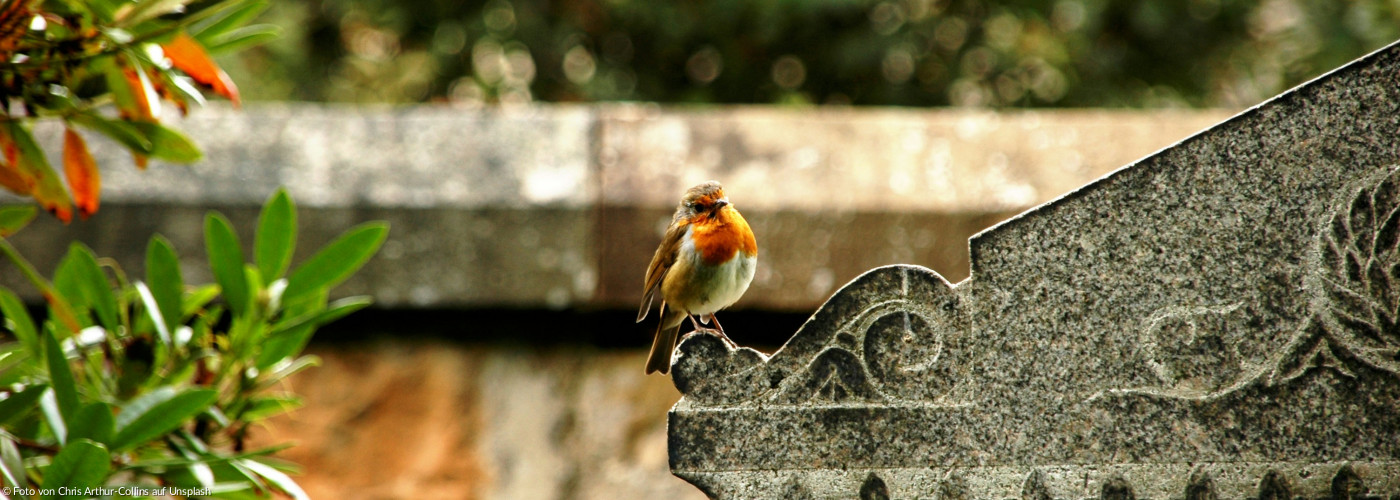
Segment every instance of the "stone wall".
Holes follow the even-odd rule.
[[[919,262],[955,280],[967,276],[967,237],[1001,219],[1056,196],[1201,129],[1228,115],[1219,111],[1071,111],[998,113],[947,110],[722,108],[688,111],[641,105],[531,107],[520,110],[465,112],[447,108],[362,108],[312,105],[261,105],[239,112],[218,108],[200,110],[178,125],[203,146],[208,159],[192,167],[156,163],[138,172],[124,153],[106,140],[90,140],[103,170],[103,208],[94,219],[65,227],[46,217],[14,238],[41,269],[51,269],[74,237],[138,270],[146,237],[159,230],[186,256],[186,276],[202,281],[202,216],[210,207],[225,211],[249,243],[258,205],[279,186],[286,186],[302,209],[303,254],[359,220],[387,219],[393,226],[380,256],[338,292],[373,295],[379,305],[393,307],[630,308],[639,301],[641,276],[681,192],[692,184],[716,178],[752,224],[761,245],[761,265],[753,287],[737,307],[810,311],[840,285],[875,265]],[[20,285],[15,276],[2,277],[6,285]]]
[[[551,338],[546,346],[531,341],[532,333],[499,327],[483,332],[471,321],[483,310],[591,309],[617,335],[636,336],[628,345],[647,343],[651,325],[633,325],[642,273],[681,190],[701,180],[719,179],[756,230],[762,249],[759,275],[738,309],[811,312],[840,285],[876,266],[900,262],[926,265],[955,281],[968,276],[967,237],[998,221],[1171,144],[1229,115],[1220,111],[1072,111],[1000,113],[948,110],[718,108],[682,111],[643,105],[537,107],[510,111],[465,112],[443,108],[355,108],[308,105],[260,105],[237,113],[218,108],[199,111],[179,125],[204,146],[209,160],[191,167],[160,164],[138,173],[115,147],[92,140],[105,173],[103,209],[95,219],[64,227],[45,217],[14,240],[43,270],[51,270],[71,239],[79,239],[137,273],[146,238],[162,232],[182,251],[188,280],[203,281],[201,217],[211,207],[227,212],[248,243],[259,202],[285,184],[299,203],[305,251],[360,220],[388,219],[393,229],[379,257],[339,292],[372,295],[399,320],[348,343],[324,337],[310,348],[326,362],[292,380],[288,387],[307,397],[307,407],[271,424],[258,439],[301,443],[283,455],[306,466],[301,480],[314,498],[579,498],[702,498],[700,492],[668,472],[665,412],[680,396],[666,378],[642,376],[642,350],[606,350]],[[422,338],[415,312],[426,308],[453,319],[443,337]],[[0,271],[0,280],[19,290],[28,290],[11,271]],[[457,334],[488,342],[461,343]]]
[[[584,346],[524,347],[474,346],[439,340],[385,339],[344,344],[317,343],[310,348],[325,364],[295,377],[287,387],[305,397],[307,406],[275,421],[255,435],[261,444],[294,442],[298,445],[279,455],[304,467],[301,484],[314,499],[565,499],[659,498],[702,499],[704,495],[668,472],[665,413],[679,396],[665,378],[641,376],[642,351],[606,351]]]

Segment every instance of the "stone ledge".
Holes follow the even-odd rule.
[[[103,208],[94,220],[63,226],[46,217],[13,239],[41,270],[52,270],[71,239],[82,241],[136,271],[151,232],[166,234],[187,257],[186,276],[203,281],[201,217],[210,208],[228,213],[248,245],[257,205],[279,186],[286,186],[302,208],[303,250],[312,249],[358,221],[383,218],[394,224],[383,252],[339,293],[369,293],[384,307],[631,308],[639,300],[641,276],[679,194],[687,186],[710,178],[721,179],[758,234],[762,251],[760,274],[739,307],[810,311],[845,281],[872,267],[899,262],[922,263],[957,281],[967,275],[967,238],[991,224],[1169,144],[1228,115],[1221,111],[1047,111],[1003,113],[952,110],[715,108],[702,110],[666,109],[648,105],[543,106],[514,111],[464,111],[440,107],[379,108],[267,103],[236,112],[215,106],[196,112],[177,124],[204,147],[207,159],[194,167],[154,163],[147,172],[135,171],[125,153],[104,139],[89,140],[104,170]],[[0,282],[37,299],[18,278],[7,273]],[[40,130],[56,153],[57,129]]]

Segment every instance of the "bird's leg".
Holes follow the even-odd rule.
[[[715,324],[720,337],[733,349],[737,349],[739,346],[727,336],[714,313],[710,313],[709,317]]]
[[[687,332],[685,336],[689,336],[703,331],[717,333],[720,338],[732,349],[737,349],[740,347],[724,333],[717,320],[713,313],[707,316],[698,316],[699,320],[697,322],[697,316],[687,315],[695,329],[691,332]],[[705,323],[707,319],[714,321],[717,327],[720,327],[718,330],[701,327],[701,323]]]
[[[695,329],[691,331],[684,334],[684,337],[688,337],[691,335],[705,331],[714,331],[707,328],[702,327],[700,323],[697,322],[696,316],[694,316],[687,314],[687,317],[691,322]],[[681,328],[678,324],[677,329]]]
[[[700,325],[696,325],[696,317],[692,317],[692,315],[686,314],[686,318],[690,318],[690,325],[695,325],[693,331],[682,333],[680,333],[680,326],[685,326],[685,322],[680,322],[680,325],[676,325],[676,334],[680,340],[684,340],[690,336],[700,333]],[[679,346],[679,340],[676,340]]]

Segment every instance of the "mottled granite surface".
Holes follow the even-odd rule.
[[[953,286],[927,268],[896,266],[874,269],[842,288],[773,356],[730,348],[708,333],[688,337],[675,356],[674,383],[685,395],[670,413],[669,444],[672,471],[715,498],[1400,498],[1400,170],[1400,44],[1394,44],[970,239],[972,277]]]

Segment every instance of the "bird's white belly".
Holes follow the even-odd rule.
[[[688,267],[693,285],[704,292],[692,294],[687,303],[676,304],[692,315],[707,315],[727,307],[738,301],[748,288],[754,276],[757,260],[757,256],[747,256],[740,252],[733,258],[719,265],[712,266],[701,263],[700,253],[695,251],[693,241],[687,236],[682,243],[682,255],[692,256],[692,261]]]

